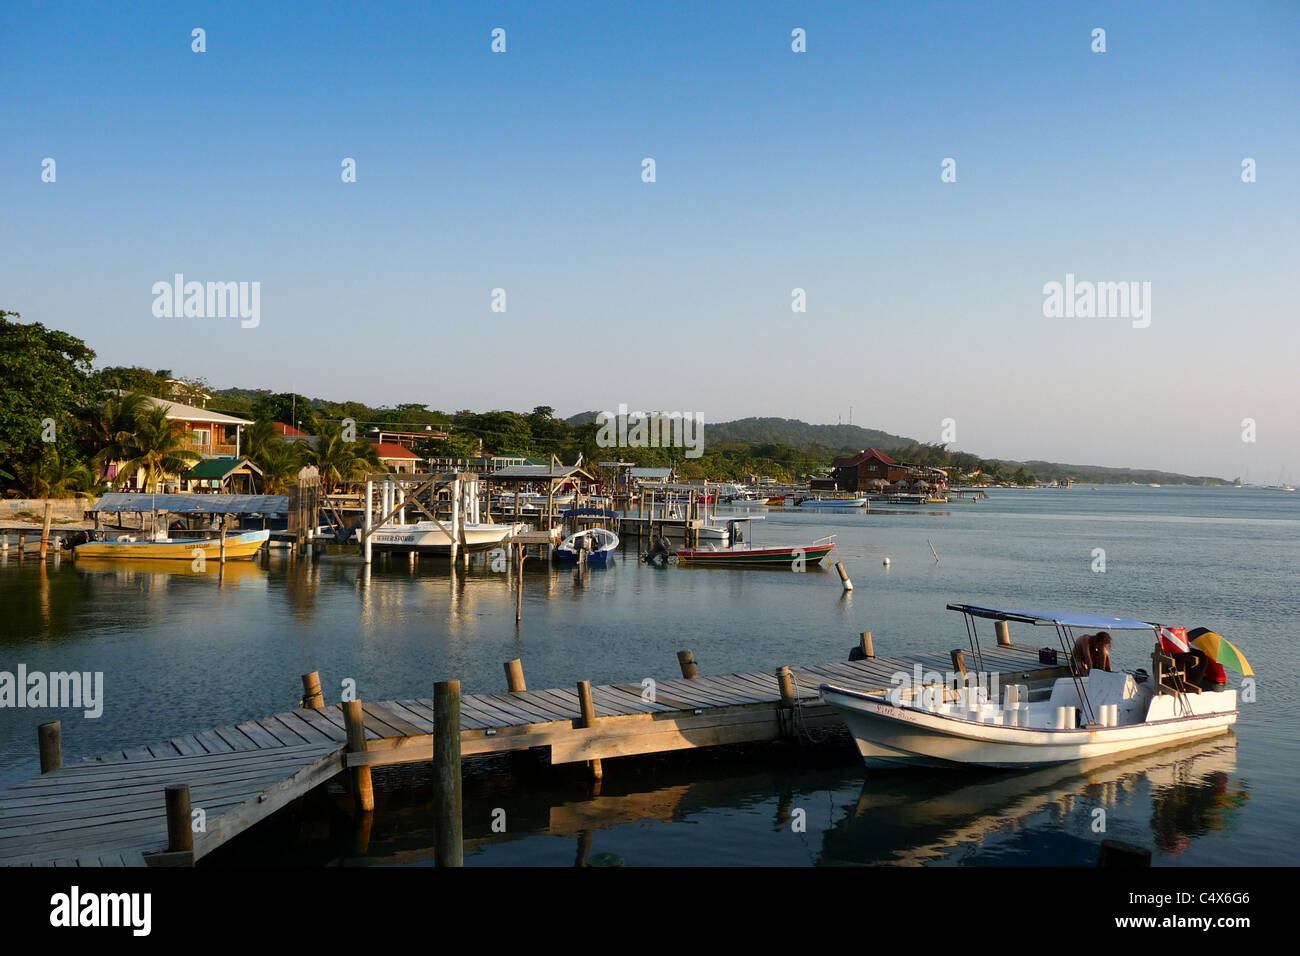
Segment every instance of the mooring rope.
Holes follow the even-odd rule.
[[[829,738],[834,731],[828,730],[819,736],[813,733],[808,727],[803,710],[803,702],[799,695],[799,680],[794,670],[790,669],[790,673],[792,685],[794,689],[793,708],[794,727],[797,733],[802,735],[808,742],[815,745],[823,742]]]

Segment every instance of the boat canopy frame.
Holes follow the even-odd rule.
[[[1121,630],[1152,631],[1158,648],[1162,624],[1089,613],[1049,612],[999,608],[965,604],[948,604],[947,609],[961,612],[966,623],[968,638],[979,669],[984,670],[975,620],[979,618],[1052,627],[1056,634],[1088,723],[1096,723],[1096,714],[1080,674],[1074,664],[1075,628],[1103,631]],[[1174,688],[1181,710],[1190,714],[1190,705],[1182,688]]]

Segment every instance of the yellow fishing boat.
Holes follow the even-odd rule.
[[[125,535],[100,541],[88,541],[73,548],[75,558],[150,559],[193,561],[201,552],[205,561],[220,561],[222,546],[220,537],[188,538],[171,538],[162,533],[155,537],[135,535]],[[252,559],[269,539],[269,530],[256,530],[233,534],[228,534],[225,541],[225,560]]]

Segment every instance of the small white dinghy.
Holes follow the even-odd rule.
[[[966,605],[948,605],[966,615],[976,667],[980,658],[974,618],[1054,626],[1069,662],[1076,628],[1112,631],[1145,630],[1155,637],[1154,674],[1096,671],[1056,679],[1044,699],[1032,700],[1027,685],[1007,685],[999,690],[996,680],[957,690],[940,675],[928,674],[924,686],[915,686],[910,674],[896,675],[895,688],[883,693],[864,693],[827,684],[820,685],[821,697],[844,719],[869,768],[897,766],[1019,768],[1049,765],[1160,747],[1225,733],[1238,717],[1236,690],[1204,691],[1184,683],[1160,648],[1161,625],[1099,615],[1018,611]]]

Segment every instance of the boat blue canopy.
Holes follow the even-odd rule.
[[[289,511],[289,499],[287,495],[261,495],[166,493],[159,494],[110,492],[103,495],[96,504],[87,509],[92,512],[139,512],[162,511],[176,514],[287,515]]]
[[[948,604],[948,609],[983,618],[1041,625],[1055,625],[1106,630],[1149,630],[1158,626],[1153,623],[1089,613],[1055,612],[1008,609],[962,604]]]

